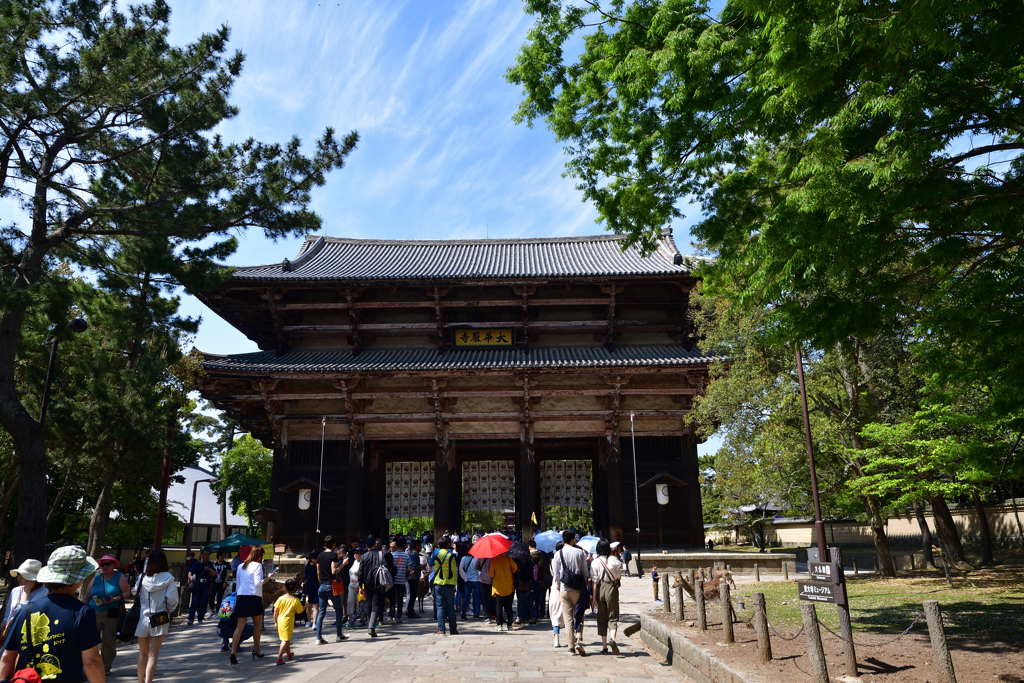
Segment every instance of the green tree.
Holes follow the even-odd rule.
[[[220,496],[227,496],[232,513],[246,516],[249,529],[253,528],[253,511],[263,508],[269,503],[271,474],[273,461],[273,451],[266,448],[250,434],[245,434],[224,456],[218,475],[218,482],[213,485]]]
[[[1024,274],[1019,249],[1024,239],[1024,107],[1020,75],[1024,50],[1024,5],[1021,1],[943,0],[923,4],[906,0],[860,3],[777,0],[729,0],[717,18],[704,0],[615,0],[578,3],[555,0],[528,0],[526,8],[537,20],[507,77],[525,89],[515,120],[530,123],[542,117],[568,152],[567,170],[610,228],[649,249],[686,200],[696,200],[704,215],[691,230],[718,259],[702,270],[712,288],[750,305],[774,304],[780,338],[825,348],[850,337],[883,334],[903,316],[927,315],[929,331],[965,345],[943,359],[1004,386],[997,398],[1011,407],[1024,401],[1019,354],[1004,353],[1021,339],[1020,297],[1012,295]],[[580,55],[565,54],[578,43]]]
[[[146,277],[196,290],[215,285],[231,274],[214,263],[235,250],[234,232],[256,227],[271,238],[317,230],[321,221],[308,207],[312,188],[323,185],[327,172],[340,168],[358,140],[355,132],[340,140],[328,128],[307,157],[298,138],[283,144],[267,144],[251,139],[231,144],[211,131],[238,112],[228,100],[243,63],[242,53],[227,54],[228,29],[224,27],[180,48],[167,44],[169,9],[163,0],[121,9],[100,0],[33,0],[0,4],[0,193],[19,202],[28,215],[27,223],[6,229],[0,237],[0,378],[0,424],[10,434],[18,457],[20,495],[14,545],[14,561],[42,554],[47,514],[45,436],[34,416],[39,393],[17,380],[20,363],[39,364],[40,351],[27,337],[26,320],[41,312],[55,332],[66,337],[67,307],[45,278],[59,256],[81,269],[101,268],[105,256],[124,247],[113,238],[131,238]]]

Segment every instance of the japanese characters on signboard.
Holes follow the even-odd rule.
[[[833,583],[812,581],[810,582],[798,581],[799,599],[803,601],[833,603],[837,602],[837,595],[840,587]]]
[[[511,347],[513,343],[513,332],[511,328],[499,328],[495,329],[455,330],[453,338],[455,347]]]

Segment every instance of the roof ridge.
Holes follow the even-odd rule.
[[[484,239],[379,239],[323,236],[312,234],[307,234],[305,239],[306,243],[322,238],[328,243],[339,244],[359,244],[396,246],[403,245],[468,245],[513,244],[561,243],[582,243],[596,241],[620,241],[626,238],[622,235],[608,234],[573,236],[539,237]]]

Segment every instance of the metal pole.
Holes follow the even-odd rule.
[[[326,415],[322,420],[322,434],[321,453],[319,477],[318,492],[318,507],[317,514],[316,535],[314,548],[319,548],[319,536],[321,532],[320,527],[320,519],[322,496],[322,489],[323,467],[325,443]]]
[[[194,519],[197,495],[197,488],[200,483],[216,483],[218,480],[215,478],[195,480],[193,487],[192,507],[191,507],[189,524],[187,534],[187,538],[185,554],[186,565],[188,564],[189,557],[192,546],[194,525]],[[189,571],[190,567],[186,566],[186,573]]]
[[[815,518],[815,529],[819,554],[819,562],[826,562],[830,560],[826,551],[826,541],[821,513],[812,440],[809,422],[809,417],[804,376],[802,355],[798,344],[796,352],[798,379],[806,441],[806,449],[808,454]]]
[[[640,523],[639,512],[638,489],[638,480],[634,420],[634,414],[631,410],[630,416],[632,443],[635,492],[636,520],[636,562],[638,578],[642,578],[643,574],[641,562],[640,541]]]
[[[38,420],[40,428],[44,427],[51,385],[59,341],[56,337],[49,340],[50,347],[50,353],[42,397],[39,418]]]
[[[172,441],[176,423],[178,419],[178,409],[175,405],[167,430],[165,452],[156,523],[155,528],[154,549],[162,549],[164,519],[166,514],[167,492],[172,466]]]

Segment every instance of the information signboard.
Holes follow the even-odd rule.
[[[836,584],[843,583],[844,574],[837,563],[828,563],[810,562],[808,565],[810,578],[814,581],[828,582]]]
[[[839,585],[831,582],[811,581],[806,582],[802,581],[798,581],[799,599],[803,601],[831,603],[836,603],[842,589]]]

